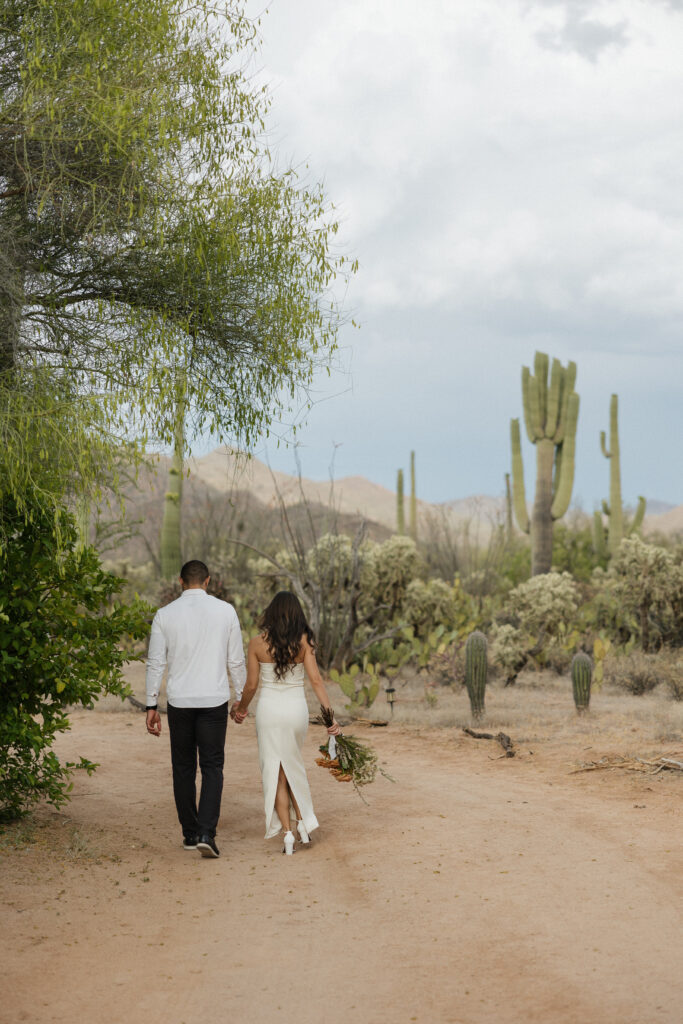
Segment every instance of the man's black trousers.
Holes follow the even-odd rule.
[[[219,816],[223,783],[224,752],[228,714],[228,702],[219,706],[204,708],[180,708],[167,705],[173,776],[173,787],[178,817],[185,836],[202,835],[215,836]],[[196,800],[196,783],[197,757],[202,777],[199,805]]]

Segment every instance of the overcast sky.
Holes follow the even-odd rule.
[[[336,444],[336,476],[360,474],[394,489],[397,470],[416,449],[420,497],[436,502],[478,493],[500,494],[509,464],[509,419],[521,415],[520,369],[538,349],[578,364],[577,390],[581,397],[574,496],[588,509],[608,492],[608,465],[599,452],[599,430],[607,427],[610,393],[619,393],[624,500],[637,495],[683,503],[683,0],[328,0],[275,0],[262,21],[262,69],[272,89],[271,142],[282,160],[309,167],[310,179],[323,180],[342,221],[341,242],[361,263],[345,302],[361,329],[343,328],[339,371],[316,384],[316,403],[299,435],[303,473],[324,479]],[[267,443],[273,467],[292,471],[293,455]],[[533,495],[534,451],[529,444],[524,452],[528,495]]]

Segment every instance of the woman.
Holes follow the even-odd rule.
[[[284,853],[292,854],[295,842],[290,821],[290,804],[296,814],[298,835],[303,845],[310,842],[309,834],[318,827],[301,751],[307,730],[309,715],[304,689],[305,672],[321,705],[329,707],[330,702],[316,662],[314,635],[307,622],[298,598],[292,592],[282,591],[275,596],[264,612],[259,623],[262,633],[249,642],[247,658],[247,679],[240,702],[230,713],[236,723],[242,723],[260,682],[261,690],[256,716],[259,757],[265,803],[266,831],[265,838],[271,838],[284,829]],[[329,735],[338,735],[341,729],[335,720],[327,731]]]

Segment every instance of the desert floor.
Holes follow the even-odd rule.
[[[511,691],[490,690],[488,728],[505,728],[517,743],[517,757],[506,759],[495,742],[469,738],[458,727],[467,720],[466,696],[447,694],[433,707],[405,688],[393,724],[381,730],[355,725],[352,731],[373,743],[395,783],[380,778],[366,793],[369,805],[313,762],[323,729],[311,726],[305,751],[320,827],[310,846],[284,858],[278,838],[266,844],[253,719],[228,729],[226,780],[218,842],[223,856],[210,862],[182,849],[172,800],[167,730],[159,741],[145,735],[143,715],[130,709],[78,711],[57,749],[66,760],[83,754],[102,765],[93,777],[77,774],[71,802],[59,813],[44,807],[0,836],[2,994],[0,1020],[100,1024],[271,1024],[418,1022],[422,1024],[680,1024],[683,993],[681,938],[683,890],[683,776],[670,772],[648,775],[618,769],[574,774],[575,765],[609,755],[682,755],[683,706],[656,694],[638,698],[600,693],[589,715],[577,718],[563,684],[531,679]]]

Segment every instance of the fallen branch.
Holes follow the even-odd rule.
[[[619,755],[602,758],[598,761],[586,762],[580,764],[572,770],[571,774],[592,771],[619,768],[632,771],[637,771],[649,774],[657,774],[664,770],[669,770],[683,772],[683,762],[667,757],[661,757],[654,759],[631,758]]]
[[[514,743],[508,735],[502,732],[496,734],[477,732],[467,727],[463,727],[463,732],[474,738],[489,739],[497,741],[503,749],[506,757],[514,757],[516,752],[514,747]]]

